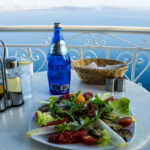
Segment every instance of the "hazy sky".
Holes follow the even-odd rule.
[[[103,4],[112,5],[130,6],[135,6],[148,7],[146,6],[150,7],[150,0],[0,0],[0,4],[9,4],[13,5],[18,4],[29,5],[33,5],[50,6],[90,6]]]

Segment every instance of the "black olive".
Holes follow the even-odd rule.
[[[49,110],[49,104],[46,104],[42,106],[38,109],[43,112],[48,112]]]
[[[94,137],[96,138],[100,138],[101,134],[95,129],[91,129],[88,131],[88,135],[89,134]]]
[[[78,111],[77,111],[73,113],[77,116],[84,115],[85,112],[84,111],[85,108],[83,108]]]
[[[84,115],[84,112],[82,111],[77,111],[73,113],[77,116]]]
[[[60,101],[64,98],[62,96],[58,97],[55,101],[56,103],[60,103]]]

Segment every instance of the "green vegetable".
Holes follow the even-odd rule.
[[[68,100],[63,101],[63,104],[70,109],[66,110],[61,111],[63,110],[61,110],[57,107],[56,106],[55,99],[57,99],[57,97],[51,97],[49,98],[50,102],[50,110],[52,114],[61,120],[63,120],[56,114],[60,113],[69,115],[73,120],[74,122],[76,118],[77,120],[78,118],[78,116],[76,116],[75,117],[74,112],[78,111],[83,107],[83,103],[79,103],[75,104],[74,101],[79,95],[81,92],[82,91],[78,91],[76,94],[76,96],[71,95],[73,96]]]
[[[96,121],[94,125],[97,129],[106,130],[108,133],[110,137],[110,141],[111,143],[119,148],[122,148],[128,146],[129,144],[119,135],[106,124],[100,119]]]
[[[55,127],[54,128],[58,130],[63,133],[63,132],[67,130],[69,131],[72,130],[70,131],[75,131],[79,129],[77,128],[81,129],[79,128],[80,124],[79,126],[76,122],[71,122],[67,124],[61,124],[55,125]]]
[[[119,122],[120,116],[116,114],[110,113],[107,114],[106,113],[103,117],[110,120],[115,122]]]
[[[104,93],[100,99],[103,101],[107,99],[107,98],[110,94],[110,92],[106,93]]]
[[[99,95],[95,95],[95,98],[92,102],[92,100],[90,97],[89,100],[90,102],[96,105],[100,108],[103,108],[101,107],[105,108],[105,112],[109,113],[112,112],[113,109],[107,105],[106,101],[102,101],[100,97],[97,96]],[[104,112],[104,109],[103,110]]]
[[[58,98],[56,97],[51,97],[49,98],[50,102],[56,100]]]
[[[97,131],[101,133],[101,137],[97,140],[97,143],[98,145],[103,147],[107,145],[110,141],[110,137],[107,131],[108,130],[103,129],[105,130],[102,131],[98,129]]]
[[[50,102],[50,105],[49,105],[51,113],[59,119],[62,120],[56,113],[56,110],[58,113],[58,109],[54,106],[57,105],[55,103],[55,99],[58,97],[51,97],[49,98]]]
[[[54,126],[50,126],[46,127],[38,128],[30,130],[27,132],[26,131],[25,138],[28,139],[32,136],[39,135],[53,134],[51,133],[61,132],[59,130],[54,128]]]
[[[74,102],[76,98],[80,95],[81,91],[78,91],[76,94],[76,96],[72,95],[70,99],[69,100],[70,102]]]
[[[108,104],[112,109],[113,107],[113,112],[111,112],[118,115],[122,118],[123,117],[132,117],[132,120],[136,122],[138,122],[138,120],[134,117],[129,114],[130,112],[130,107],[129,109],[130,105],[130,100],[127,98],[123,97],[115,101],[109,101]]]
[[[94,117],[96,118],[89,120],[91,119],[87,116],[86,118],[85,116],[84,123],[80,125],[79,125],[74,122],[71,123],[71,122],[67,124],[63,124],[55,125],[55,128],[60,130],[62,132],[66,131],[64,130],[69,130],[76,131],[80,129],[88,126],[92,124],[96,121],[97,117]]]
[[[52,117],[49,113],[50,112],[46,113],[42,113],[42,112],[38,110],[37,112],[38,114],[38,123],[42,125],[47,125],[47,123],[55,120],[56,119]]]
[[[99,95],[95,95],[95,99],[92,101],[90,102],[97,105],[100,107],[103,107],[104,106],[104,102],[97,96]]]
[[[75,104],[74,101],[78,96],[81,92],[82,91],[78,91],[76,94],[76,96],[73,96],[70,98],[71,99],[63,103],[69,108],[67,112],[66,110],[61,112],[61,113],[65,113],[70,116],[73,120],[74,122],[76,118],[77,120],[78,118],[78,116],[75,116],[74,113],[75,112],[79,111],[82,107],[83,109],[83,103],[80,102],[80,103]]]

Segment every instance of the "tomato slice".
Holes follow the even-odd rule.
[[[87,135],[87,131],[84,129],[81,129],[77,131],[80,131],[80,134],[83,135]]]
[[[86,130],[82,129],[81,129],[77,131],[66,131],[63,133],[57,133],[51,134],[48,140],[48,142],[56,143],[65,144],[82,142],[82,135],[86,135],[84,134],[88,135],[87,134]]]
[[[130,117],[126,117],[119,119],[119,123],[124,127],[126,127],[130,125],[131,125],[132,121],[132,118]]]
[[[91,92],[87,92],[83,94],[83,98],[84,96],[85,100],[88,100],[88,97],[91,97],[92,99],[93,95]]]
[[[87,131],[85,129],[81,129],[77,131],[76,131],[72,134],[72,138],[75,140],[73,141],[80,142],[82,141],[82,135],[87,135]]]
[[[94,144],[97,140],[98,139],[90,135],[82,135],[82,139],[83,141],[86,145],[90,145]]]
[[[110,101],[114,101],[114,96],[112,96],[110,97],[105,100],[108,105],[109,100]]]
[[[38,119],[38,114],[39,113],[35,112],[35,115]]]
[[[63,99],[69,99],[70,98],[70,94],[69,93],[65,93],[67,94],[62,95]]]

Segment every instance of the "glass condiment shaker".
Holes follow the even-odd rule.
[[[21,82],[19,70],[19,67],[18,62],[16,57],[6,57],[5,60],[6,76],[7,91],[10,92],[11,102],[12,100],[12,105],[15,106],[22,105],[24,103],[22,95]]]

